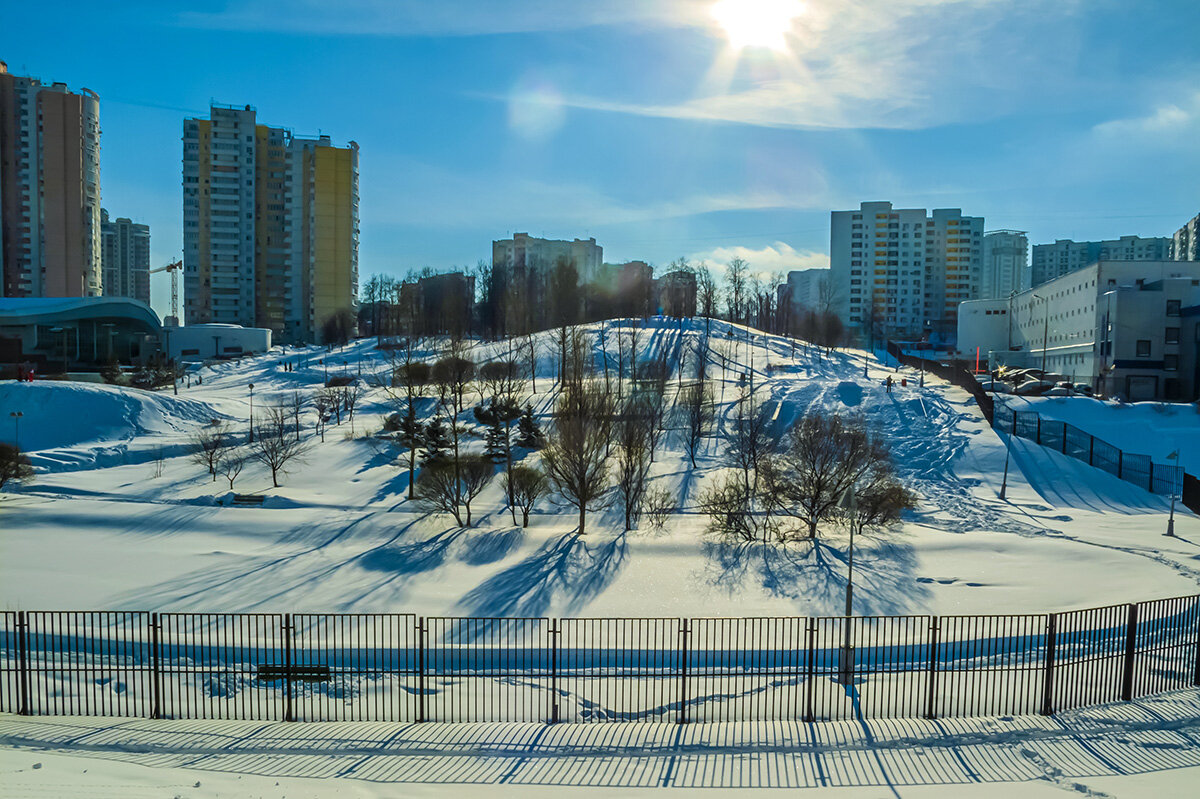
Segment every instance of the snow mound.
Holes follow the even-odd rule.
[[[224,416],[206,402],[137,389],[98,384],[62,381],[43,381],[24,383],[6,381],[0,384],[0,415],[7,418],[11,412],[22,412],[19,422],[20,447],[29,452],[69,449],[87,445],[127,442],[139,436],[188,433],[199,424]],[[4,439],[11,437],[13,431],[5,431]]]

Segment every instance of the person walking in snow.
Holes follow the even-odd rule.
[[[891,393],[894,382],[891,376],[889,375],[885,382],[886,393],[889,394]]]

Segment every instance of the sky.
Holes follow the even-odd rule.
[[[552,238],[596,237],[609,263],[640,259],[662,266],[682,256],[720,266],[739,255],[762,274],[828,264],[830,211],[888,199],[900,207],[955,208],[986,218],[986,228],[1028,230],[1031,242],[1170,234],[1200,210],[1200,5],[1193,0],[757,0],[265,0],[190,2],[127,0],[117,3],[0,0],[0,56],[11,72],[95,90],[101,97],[103,204],[112,214],[151,224],[154,266],[181,256],[181,130],[184,117],[207,115],[209,102],[256,106],[259,122],[360,145],[360,275],[467,266],[490,257],[490,242],[519,231]],[[170,284],[159,274],[153,285],[155,308],[166,311]]]

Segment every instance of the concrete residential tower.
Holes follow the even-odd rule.
[[[358,214],[358,147],[353,141],[345,148],[333,146],[327,135],[315,139],[295,137],[290,130],[258,124],[253,107],[211,106],[209,119],[185,119],[183,163],[185,323],[223,323],[268,328],[284,342],[319,341],[322,323],[340,311],[355,313],[357,290]]]
[[[1033,245],[1031,267],[1031,286],[1034,287],[1100,261],[1159,261],[1169,259],[1172,239],[1164,237],[1143,238],[1136,236],[1125,236],[1115,240],[1077,242],[1072,240],[1057,240],[1054,244]]]
[[[43,84],[37,79],[12,75],[0,61],[0,275],[0,297],[71,297],[98,296],[102,294],[100,179],[100,135],[98,95],[87,89],[72,93],[63,83]]]
[[[1015,291],[1021,291],[1027,279],[1026,273],[1028,266],[1028,241],[1024,231],[999,230],[985,233],[982,266],[982,279],[978,298],[983,299],[1006,297]]]
[[[150,304],[150,230],[148,225],[134,223],[127,218],[110,219],[107,211],[102,209],[101,216],[103,290],[104,296],[119,296],[135,298],[146,304]]]

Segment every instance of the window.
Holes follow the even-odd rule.
[[[1151,354],[1151,342],[1148,340],[1137,340],[1136,345],[1136,356],[1140,358],[1148,358]]]
[[[1177,299],[1175,300],[1168,300],[1166,306],[1166,316],[1179,316],[1181,312],[1181,301]]]
[[[1177,371],[1179,363],[1179,356],[1174,354],[1166,354],[1164,357],[1164,362],[1163,369],[1169,371]]]
[[[1169,327],[1165,329],[1165,344],[1180,344],[1180,328],[1176,327]]]

